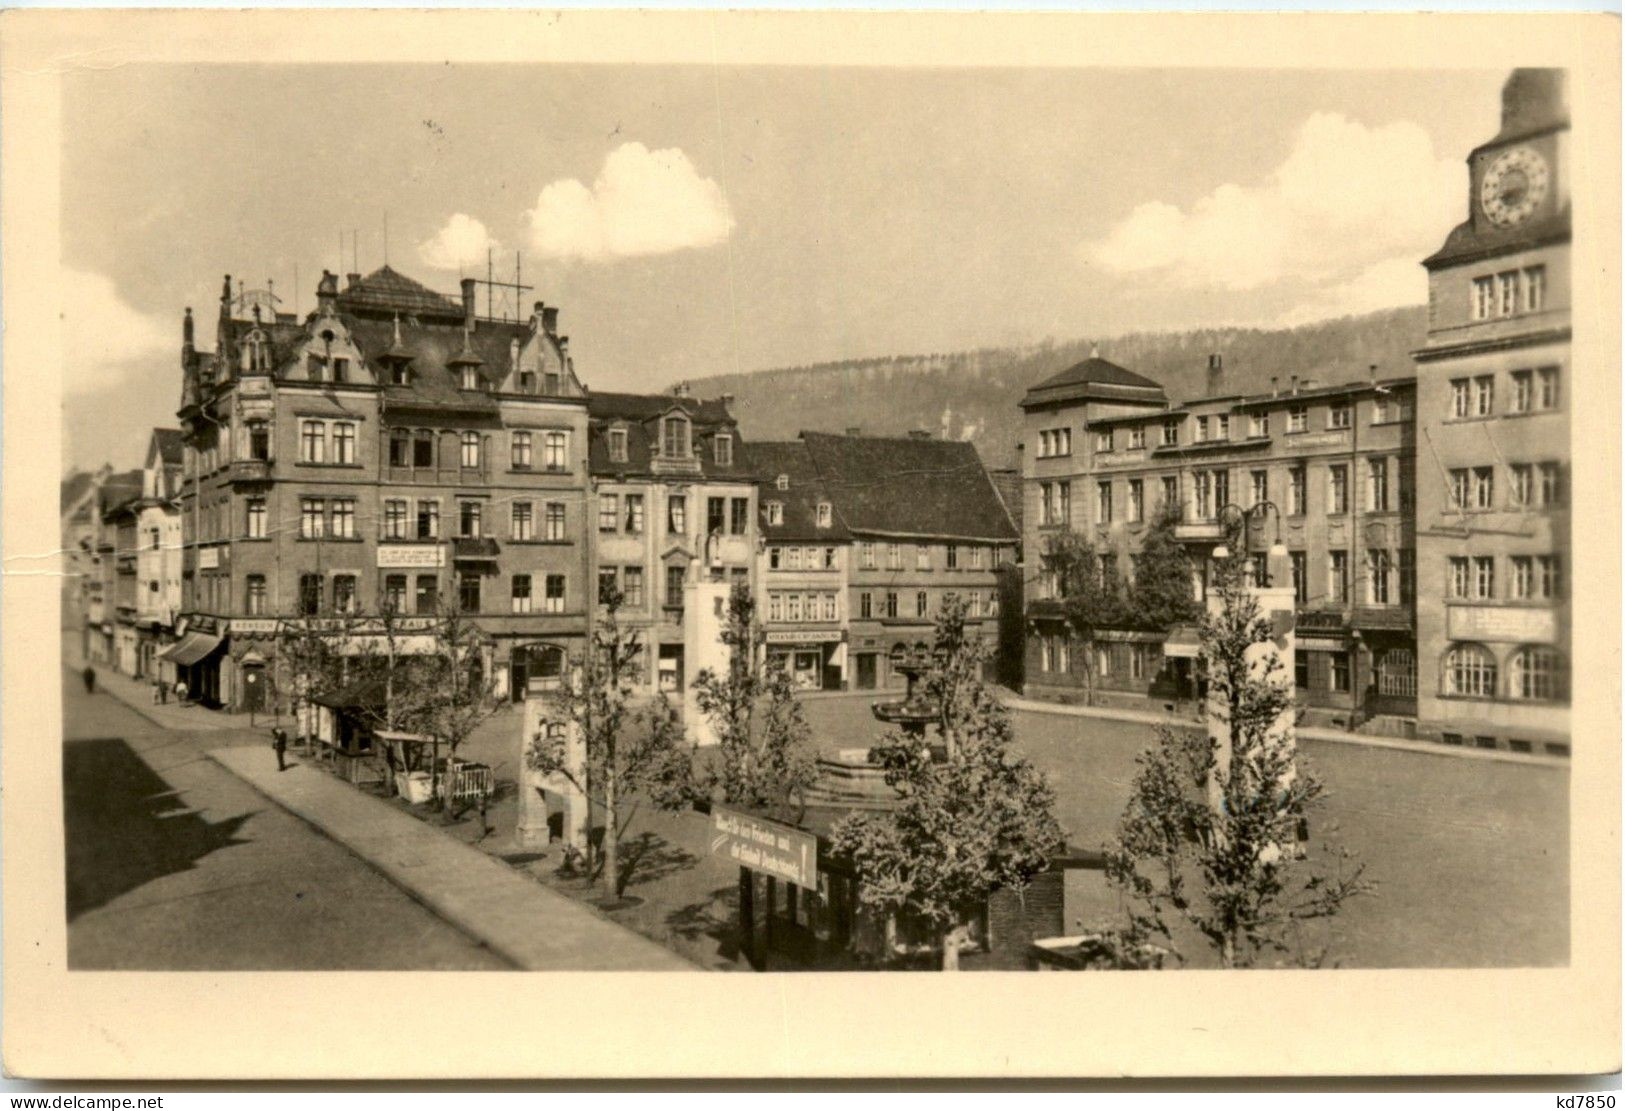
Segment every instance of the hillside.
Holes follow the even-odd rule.
[[[1293,374],[1327,384],[1364,378],[1373,362],[1383,377],[1411,372],[1409,352],[1423,344],[1427,309],[1417,306],[1308,324],[1289,329],[1215,328],[1173,333],[1134,333],[1116,337],[940,354],[871,358],[709,377],[690,382],[695,396],[735,395],[736,412],[746,439],[792,439],[800,430],[841,431],[854,426],[873,434],[901,434],[913,429],[974,441],[988,466],[1013,466],[1019,433],[1019,399],[1032,384],[1088,357],[1095,343],[1103,357],[1161,382],[1174,401],[1197,396],[1203,391],[1208,354],[1222,353],[1229,392],[1263,392],[1274,374],[1284,386]]]

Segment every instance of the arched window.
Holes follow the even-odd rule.
[[[1489,650],[1478,644],[1457,644],[1446,653],[1444,671],[1447,694],[1477,697],[1494,697],[1497,690],[1497,667],[1495,658]]]
[[[1416,655],[1408,648],[1393,648],[1382,653],[1377,662],[1378,690],[1381,695],[1397,697],[1416,697]]]
[[[1510,660],[1509,694],[1511,698],[1534,700],[1554,700],[1566,697],[1566,666],[1562,655],[1555,649],[1543,646],[1527,646],[1519,649]]]
[[[889,654],[890,661],[894,667],[905,662],[907,657],[907,650],[904,644],[900,643],[896,643],[892,647]]]

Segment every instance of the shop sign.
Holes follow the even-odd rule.
[[[444,549],[440,544],[426,545],[386,545],[380,544],[377,549],[376,566],[380,568],[441,568],[444,564]]]
[[[1347,438],[1343,431],[1309,434],[1299,434],[1288,437],[1285,442],[1290,449],[1295,450],[1304,448],[1330,446],[1345,446]]]
[[[1095,469],[1107,469],[1143,465],[1146,459],[1145,453],[1142,451],[1127,455],[1095,456]]]
[[[814,835],[786,825],[747,815],[722,807],[714,807],[712,814],[710,845],[712,855],[724,857],[742,866],[808,889],[817,889],[817,841]]]
[[[278,621],[274,619],[234,619],[230,624],[230,630],[233,635],[274,635],[278,628]]]
[[[767,644],[805,644],[838,643],[844,638],[841,630],[804,629],[806,630],[772,630],[767,632],[765,639]]]
[[[219,558],[220,552],[218,548],[201,548],[198,553],[198,568],[204,570],[215,569],[219,568]]]
[[[1449,606],[1447,610],[1447,634],[1450,640],[1477,640],[1526,643],[1555,643],[1557,639],[1556,614],[1554,610],[1542,608],[1480,606]]]

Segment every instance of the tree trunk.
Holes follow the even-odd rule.
[[[945,972],[956,972],[960,970],[960,945],[964,932],[964,927],[957,923],[939,931],[940,944],[942,957],[941,969]]]
[[[602,854],[605,890],[608,897],[613,900],[620,895],[620,884],[618,870],[616,777],[614,769],[609,769],[605,776],[604,799],[604,814],[605,826],[602,841]]]

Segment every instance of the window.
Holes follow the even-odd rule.
[[[1538,408],[1544,410],[1557,409],[1559,402],[1559,368],[1555,367],[1540,368],[1536,373],[1538,388],[1536,398]]]
[[[406,535],[407,503],[402,499],[389,499],[384,502],[384,508],[382,528],[382,539],[397,540],[404,539]]]
[[[1113,513],[1112,482],[1106,481],[1097,484],[1097,522],[1101,524],[1111,524],[1113,519]]]
[[[826,547],[823,551],[823,567],[827,570],[834,570],[837,566],[837,549],[832,547]]]
[[[1515,315],[1519,311],[1521,287],[1520,275],[1518,271],[1509,271],[1496,275],[1499,295],[1499,314],[1505,316]]]
[[[709,497],[707,501],[707,535],[722,533],[724,529],[726,509],[726,499],[719,497]]]
[[[885,545],[887,560],[886,558],[887,570],[902,570],[902,545],[894,542]]]
[[[1298,606],[1306,605],[1308,601],[1307,562],[1307,551],[1294,551],[1289,554],[1295,602]]]
[[[790,547],[785,554],[785,563],[786,569],[795,570],[799,570],[802,565],[802,549],[798,547]]]
[[[483,535],[482,530],[482,504],[475,501],[461,501],[459,505],[459,536],[466,538],[477,538]]]
[[[388,613],[403,613],[406,605],[406,575],[392,574],[385,577],[383,595],[381,602],[384,611]]]
[[[1127,520],[1132,523],[1137,523],[1143,521],[1144,507],[1144,487],[1143,480],[1133,479],[1128,482]]]
[[[563,613],[565,608],[565,600],[566,578],[561,574],[548,574],[545,579],[544,611],[550,613]]]
[[[331,534],[334,538],[351,539],[356,537],[355,526],[356,504],[353,498],[342,498],[331,501]]]
[[[860,593],[859,598],[859,605],[860,617],[864,619],[870,619],[873,615],[873,601],[871,592],[865,591]]]
[[[1388,460],[1381,458],[1368,460],[1368,487],[1367,508],[1374,512],[1386,512],[1389,508],[1388,479]]]
[[[461,434],[460,441],[460,464],[463,469],[477,469],[480,464],[480,438],[478,433],[470,431]]]
[[[1562,469],[1561,465],[1555,462],[1545,462],[1538,465],[1540,492],[1540,504],[1544,506],[1561,506],[1565,500],[1565,494]]]
[[[1512,392],[1510,412],[1519,414],[1531,411],[1534,397],[1534,374],[1532,370],[1519,370],[1511,372]]]
[[[1328,413],[1328,422],[1327,427],[1331,429],[1346,429],[1352,426],[1352,406],[1347,403],[1335,403],[1330,406]]]
[[[1465,557],[1449,557],[1448,562],[1449,577],[1447,587],[1450,598],[1466,598],[1470,596],[1471,588],[1470,561]]]
[[[783,491],[789,490],[789,476],[786,474],[780,474],[776,476],[775,485],[776,489]]]
[[[978,545],[971,545],[968,550],[969,552],[969,565],[971,569],[980,570],[984,567],[984,550],[982,546]]]
[[[333,427],[333,462],[337,464],[355,464],[356,429],[354,424],[347,422],[338,422]]]
[[[644,526],[644,499],[642,495],[627,493],[624,498],[625,512],[625,532],[632,535],[642,534]]]
[[[1230,439],[1230,430],[1229,417],[1226,413],[1214,416],[1214,439],[1222,441]]]
[[[1562,564],[1561,557],[1556,555],[1544,555],[1537,557],[1536,563],[1538,574],[1536,585],[1541,598],[1556,599],[1562,596]]]
[[[1299,433],[1307,431],[1308,425],[1308,407],[1301,405],[1294,405],[1287,410],[1287,433]]]
[[[945,546],[945,567],[949,570],[959,570],[958,545],[950,543]]]
[[[1495,300],[1493,279],[1488,277],[1473,278],[1472,287],[1472,313],[1474,321],[1489,319],[1494,313]]]
[[[1040,500],[1039,525],[1044,526],[1056,524],[1055,490],[1054,484],[1049,482],[1040,482]]]
[[[1180,422],[1176,419],[1162,421],[1160,443],[1164,446],[1173,446],[1179,443],[1179,428]]]
[[[1529,312],[1538,312],[1544,308],[1545,298],[1545,267],[1541,265],[1527,268],[1523,270],[1525,293],[1525,310]]]
[[[481,578],[477,573],[465,572],[459,576],[458,587],[458,601],[460,610],[465,613],[476,614],[481,611]]]
[[[1415,550],[1411,548],[1400,548],[1399,553],[1399,602],[1403,605],[1415,604],[1416,599],[1416,573]]]
[[[617,531],[619,519],[619,496],[615,494],[601,494],[599,502],[599,531],[605,533],[612,533]]]
[[[978,619],[981,615],[981,603],[982,599],[980,593],[972,591],[967,597],[967,616]]]
[[[643,589],[644,579],[643,568],[639,566],[628,566],[623,569],[622,584],[624,602],[627,606],[640,607],[644,604]]]
[[[746,535],[750,529],[750,502],[748,498],[736,498],[731,499],[730,534],[735,535]]]
[[[1206,442],[1208,438],[1209,417],[1205,416],[1199,416],[1195,418],[1194,426],[1193,443],[1199,443]]]
[[[609,431],[608,436],[610,462],[623,463],[627,461],[627,430],[620,428],[614,428]]]
[[[1145,448],[1145,426],[1137,425],[1127,428],[1128,448],[1132,450],[1138,450]]]
[[[266,534],[266,501],[263,497],[247,498],[246,507],[246,536],[253,539],[264,538]]]
[[[733,440],[731,435],[726,433],[719,433],[713,441],[713,462],[720,466],[731,466],[733,457]]]
[[[767,520],[769,525],[774,526],[783,525],[783,504],[775,500],[767,502]]]
[[[1161,504],[1164,508],[1177,506],[1179,502],[1178,476],[1163,476],[1160,481],[1161,491]]]
[[[925,617],[928,613],[928,596],[926,591],[918,591],[916,594],[916,600],[915,609],[917,617]]]
[[[1371,549],[1367,551],[1368,602],[1373,605],[1386,605],[1390,603],[1390,575],[1391,569],[1389,552],[1381,549]]]
[[[1483,600],[1493,599],[1495,595],[1495,561],[1493,556],[1479,556],[1473,558],[1473,597]]]
[[[1479,417],[1486,417],[1493,414],[1494,376],[1477,376],[1474,380],[1474,402],[1473,415]]]
[[[1480,510],[1486,510],[1494,508],[1494,467],[1473,468],[1473,507]]]
[[[1497,667],[1493,655],[1483,646],[1475,644],[1460,644],[1452,647],[1446,654],[1444,673],[1447,694],[1487,698],[1495,696],[1497,687]]]
[[[516,613],[532,613],[533,600],[532,595],[532,580],[530,574],[514,574],[511,581],[511,612]]]
[[[339,613],[351,613],[355,611],[357,578],[351,574],[336,574],[333,580],[333,606],[335,611]]]
[[[1509,495],[1509,505],[1515,507],[1525,507],[1532,504],[1532,499],[1535,494],[1534,477],[1534,469],[1532,465],[1515,463],[1509,465],[1510,484]]]
[[[511,466],[516,469],[529,469],[532,465],[532,434],[527,431],[517,431],[512,434],[511,441]]]
[[[266,581],[264,575],[247,575],[246,582],[245,613],[252,616],[263,615],[266,611]]]
[[[668,565],[666,571],[665,602],[667,606],[678,607],[682,606],[685,574],[685,568],[679,565]]]
[[[306,573],[299,576],[299,613],[304,616],[317,615],[322,609],[323,577],[319,574]]]
[[[1256,412],[1249,415],[1249,437],[1254,438],[1269,437],[1269,416],[1267,412]]]
[[[434,464],[434,438],[426,433],[415,438],[413,442],[413,454],[412,463],[415,468],[432,468]]]
[[[1328,654],[1330,666],[1329,675],[1329,689],[1336,692],[1347,692],[1350,688],[1350,658],[1348,652],[1333,652]]]
[[[257,420],[247,421],[249,444],[249,459],[267,462],[270,458],[269,427],[265,421]]]
[[[1194,475],[1194,500],[1193,505],[1195,516],[1201,520],[1211,519],[1214,515],[1215,504],[1213,494],[1213,472],[1197,471]]]
[[[1068,480],[1056,484],[1058,499],[1059,523],[1065,525],[1071,522],[1071,484]]]
[[[1328,503],[1326,513],[1331,514],[1347,513],[1348,503],[1348,470],[1346,465],[1339,464],[1328,467]]]
[[[876,558],[875,543],[871,541],[862,541],[859,546],[859,564],[861,569],[875,569],[877,565]]]
[[[665,457],[675,459],[687,458],[690,453],[690,426],[688,420],[681,416],[673,415],[667,417],[662,424],[662,453]]]
[[[776,546],[768,548],[769,564],[770,569],[779,570],[783,561],[783,549]]]
[[[551,541],[561,541],[565,540],[566,519],[565,515],[566,509],[564,503],[550,502],[545,506],[545,539]]]
[[[1267,470],[1253,470],[1250,475],[1250,506],[1256,507],[1261,505],[1269,500],[1269,478]]]
[[[417,508],[417,538],[421,540],[439,539],[439,501],[426,499],[418,501]]]
[[[419,575],[416,580],[415,589],[415,612],[419,614],[433,614],[438,606],[438,577],[434,575]]]
[[[1451,381],[1451,415],[1457,419],[1467,419],[1471,414],[1471,381],[1467,379],[1456,379]]]
[[[388,462],[391,467],[406,467],[410,465],[412,442],[409,434],[402,432],[395,432],[390,435],[388,450]]]
[[[325,504],[322,498],[301,498],[300,537],[304,539],[321,538],[325,533]]]
[[[312,420],[301,421],[301,442],[300,461],[307,463],[321,463],[325,461],[325,428],[323,422]]]
[[[672,535],[686,535],[686,495],[670,495],[668,499],[668,533]]]
[[[511,506],[511,537],[515,540],[534,540],[533,504],[527,501],[525,502],[514,502]]]
[[[568,433],[563,431],[548,431],[543,434],[544,468],[549,471],[560,472],[568,469]]]
[[[1132,680],[1143,680],[1145,674],[1146,646],[1142,644],[1134,644],[1129,647],[1128,662],[1128,677]]]
[[[1114,449],[1114,432],[1110,428],[1096,431],[1095,444],[1095,450],[1099,453],[1111,453]]]
[[[930,570],[932,565],[930,555],[930,549],[928,545],[921,544],[916,546],[915,551],[916,557],[915,564],[915,570]]]
[[[1451,508],[1461,510],[1467,508],[1470,500],[1470,472],[1463,468],[1449,470]]]
[[[460,387],[464,390],[477,390],[481,388],[481,381],[475,366],[464,365],[461,370],[460,377]]]
[[[768,596],[768,607],[767,620],[771,622],[778,622],[784,620],[784,595],[778,592],[770,592]]]
[[[1566,687],[1562,656],[1552,648],[1531,646],[1519,649],[1510,659],[1509,696],[1517,699],[1540,700],[1554,700],[1566,697]]]
[[[1515,556],[1510,559],[1511,575],[1509,590],[1509,596],[1514,599],[1525,600],[1531,598],[1534,587],[1534,562],[1531,556]]]
[[[1348,579],[1348,553],[1344,551],[1330,551],[1328,562],[1328,594],[1331,601],[1342,604],[1349,600]]]
[[[819,502],[816,508],[816,515],[817,527],[822,528],[831,528],[833,523],[832,514],[832,507],[830,503],[826,502]]]
[[[898,615],[898,594],[894,591],[887,591],[885,597],[885,612],[884,616],[888,618],[896,618]]]

